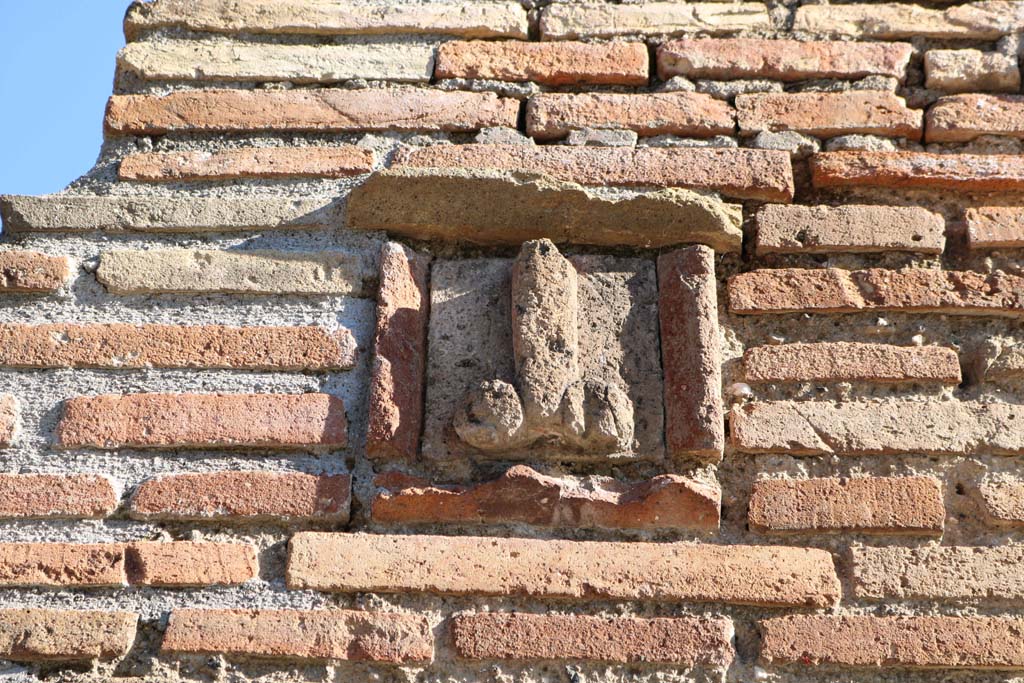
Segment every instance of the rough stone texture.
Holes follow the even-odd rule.
[[[1016,527],[1024,525],[1024,482],[1017,480],[986,480],[979,485],[979,493],[981,497],[986,518],[989,523],[998,526],[1011,526]]]
[[[688,529],[711,532],[719,527],[721,488],[676,475],[667,474],[634,484],[605,477],[578,478],[545,476],[524,465],[516,465],[499,478],[473,486],[435,486],[426,481],[395,472],[378,476],[375,483],[380,490],[372,503],[372,519],[378,523],[425,524],[503,524],[520,523],[535,526],[568,528],[645,529]]]
[[[967,226],[967,240],[969,248],[981,250],[1009,248],[1007,249],[1024,248],[1024,214],[1017,207],[971,207],[964,213]],[[1012,159],[1008,159],[1007,163],[1012,163]]]
[[[527,103],[526,126],[528,134],[540,140],[563,138],[575,129],[598,128],[627,129],[646,136],[669,134],[690,137],[711,137],[717,135],[732,135],[735,128],[735,117],[731,106],[708,95],[686,92],[635,94],[591,93],[577,94],[541,94],[533,96]]]
[[[361,257],[343,252],[226,251],[181,249],[158,249],[143,251],[112,250],[102,253],[97,278],[112,295],[144,294],[237,294],[270,295],[278,294],[363,296],[369,293],[370,269]]]
[[[967,142],[985,135],[995,135],[1024,139],[1024,95],[996,95],[970,94],[943,97],[929,108],[926,118],[925,138],[927,142]]]
[[[607,147],[637,147],[639,136],[635,131],[627,130],[588,128],[584,128],[570,131],[564,142],[569,145]]]
[[[731,421],[732,443],[737,449],[753,453],[772,452],[796,455],[891,455],[902,454],[957,455],[981,453],[1000,455],[1024,455],[1024,435],[1004,426],[1019,417],[1020,406],[1001,403],[984,404],[954,401],[863,401],[847,403],[810,402],[770,402],[749,404],[733,410]]]
[[[0,394],[0,448],[6,448],[13,445],[18,436],[19,428],[19,404],[17,398],[8,394]]]
[[[758,254],[794,254],[869,253],[899,251],[933,254],[941,254],[945,248],[945,221],[941,215],[919,207],[856,205],[830,206],[768,205],[759,209],[756,215],[757,236],[756,249]]]
[[[570,85],[647,85],[649,78],[649,54],[644,44],[629,42],[594,43],[573,42],[541,43],[509,41],[453,41],[442,44],[438,49],[435,73],[436,78],[459,78],[522,82],[529,81],[551,86]]]
[[[349,369],[356,363],[357,347],[351,332],[345,329],[333,333],[317,327],[252,327],[102,324],[44,324],[40,325],[0,324],[0,367],[21,368],[96,368],[127,369],[150,368],[206,368],[261,369],[281,371],[319,371]]]
[[[794,480],[786,479],[769,479],[755,482],[749,506],[749,520],[751,527],[766,533],[809,533],[847,531],[886,534],[941,534],[944,526],[945,512],[940,481],[929,477],[862,477],[858,478],[829,478]]]
[[[811,165],[813,184],[820,188],[848,187],[913,188],[941,190],[996,192],[1024,190],[1024,160],[1012,155],[958,154],[934,154],[919,152],[893,152],[843,151],[815,155]]]
[[[734,276],[729,283],[729,311],[738,314],[754,314],[795,312],[850,313],[862,311],[893,311],[963,315],[1019,316],[1024,314],[1024,278],[999,271],[990,273],[947,271],[922,268],[895,270],[875,269],[856,271],[829,268],[825,269],[780,269],[755,271]]]
[[[825,78],[856,79],[872,75],[886,75],[904,80],[912,51],[911,45],[900,43],[871,43],[730,38],[726,39],[684,39],[664,43],[658,50],[658,76],[664,80],[676,75],[711,79],[766,78],[784,81],[794,81]]]
[[[54,292],[62,288],[71,276],[71,262],[67,257],[51,256],[35,252],[10,250],[0,252],[0,293],[47,293]],[[9,228],[5,223],[5,230]]]
[[[387,243],[382,248],[381,254],[373,367],[369,399],[370,416],[367,437],[367,455],[372,458],[396,458],[415,459],[423,423],[423,405],[429,301],[428,287],[430,258],[396,243]]]
[[[788,152],[793,160],[800,160],[804,159],[820,150],[821,144],[818,139],[792,131],[773,132],[761,131],[754,136],[749,142],[750,148],[781,150]]]
[[[881,39],[924,38],[993,40],[1024,29],[1024,4],[1011,0],[982,0],[954,5],[946,8],[933,8],[910,4],[886,3],[873,3],[842,5],[803,5],[797,9],[792,30],[816,34]]]
[[[383,2],[361,3],[333,0],[276,0],[269,4],[263,0],[158,0],[150,3],[136,2],[129,11],[125,23],[126,36],[132,41],[143,30],[168,27],[180,27],[200,31],[227,33],[334,35],[357,34],[444,34],[472,38],[527,38],[528,25],[526,12],[514,3],[496,2],[405,4]]]
[[[202,654],[285,659],[336,660],[400,663],[429,662],[433,657],[434,639],[427,619],[417,615],[329,609],[304,611],[296,610],[186,609],[173,610],[162,644],[162,652],[177,654]]]
[[[652,2],[640,4],[555,3],[543,9],[540,20],[540,31],[542,40],[559,40],[644,34],[649,35],[668,35],[696,32],[719,34],[749,30],[754,31],[770,29],[771,23],[767,9],[762,3],[733,3],[701,2],[681,4],[672,2]]]
[[[516,170],[404,168],[376,173],[352,192],[348,205],[348,227],[363,230],[381,230],[419,240],[436,240],[488,246],[517,245],[528,240],[546,238],[559,243],[656,248],[683,243],[707,243],[722,251],[739,251],[741,244],[740,207],[689,190],[671,188],[611,198],[570,182]]]
[[[752,135],[761,131],[794,131],[821,138],[826,138],[850,134],[865,134],[920,139],[922,131],[922,113],[907,108],[904,100],[891,93],[876,91],[849,91],[834,93],[807,92],[793,93],[766,93],[737,95],[735,102],[741,135]]]
[[[85,588],[118,587],[126,585],[124,546],[120,544],[32,543],[0,543],[0,586],[7,588],[19,587],[60,588]]]
[[[180,91],[165,95],[114,95],[108,104],[105,122],[109,134],[155,135],[176,132],[227,132],[272,131],[281,132],[430,131],[469,132],[492,126],[516,126],[518,102],[489,93],[449,92],[409,87],[388,89],[373,88],[357,90],[336,89],[271,91],[219,90]]]
[[[29,608],[29,609],[0,609],[0,656],[7,660],[30,662],[111,660],[127,654],[135,638],[138,618],[135,613],[117,612]]]
[[[731,643],[733,628],[729,619],[666,618],[644,619],[599,617],[578,615],[549,615],[512,613],[457,615],[452,624],[453,646],[458,657],[467,659],[539,661],[564,659],[629,663],[637,662],[694,665],[726,669],[735,657]]]
[[[249,544],[236,543],[179,542],[131,543],[126,550],[126,564],[128,579],[134,585],[178,588],[238,585],[256,577],[258,569],[255,547]]]
[[[341,399],[325,394],[284,395],[280,394],[136,394],[72,398],[67,402],[57,432],[58,446],[62,448],[94,448],[110,450],[121,448],[266,448],[283,449],[329,447],[345,448],[347,440],[347,420]]]
[[[118,506],[118,497],[110,480],[104,476],[83,474],[0,474],[0,518],[53,518],[74,519],[101,518],[110,515]]]
[[[145,520],[229,522],[282,521],[326,522],[342,524],[348,522],[351,498],[351,477],[347,475],[313,475],[296,472],[224,472],[165,475],[144,481],[129,500],[128,511],[132,518]]]
[[[789,156],[782,152],[741,149],[660,148],[617,149],[583,148],[562,146],[482,145],[459,145],[403,149],[396,157],[394,166],[426,168],[488,168],[543,174],[562,181],[601,186],[606,185],[676,187],[718,191],[727,196],[779,202],[792,201],[794,184]]]
[[[457,595],[526,596],[551,598],[715,602],[769,606],[829,607],[838,601],[840,588],[830,553],[820,550],[783,547],[727,546],[675,543],[637,543],[429,536],[390,536],[299,532],[290,541],[287,580],[290,588],[346,592],[418,592]]]
[[[119,177],[124,180],[135,180],[155,182],[166,181],[226,180],[241,178],[280,178],[313,177],[339,178],[372,172],[374,164],[374,153],[353,144],[337,147],[246,148],[213,152],[146,153],[129,155],[120,164]]]
[[[1002,346],[997,355],[989,361],[984,369],[983,376],[984,380],[992,380],[1010,382],[1021,379],[1024,375],[1024,346],[1018,345]]]
[[[1016,57],[995,52],[985,53],[975,49],[963,49],[959,50],[929,50],[925,55],[924,63],[927,88],[953,93],[974,92],[1019,92],[1021,85],[1021,76]]]
[[[1009,602],[1020,603],[1024,598],[1023,568],[1024,548],[1017,546],[995,547],[933,547],[911,548],[889,547],[859,547],[853,549],[853,572],[856,597],[869,600],[915,600],[998,603]]]
[[[761,621],[762,643],[761,657],[765,663],[822,666],[899,669],[933,668],[956,669],[1024,669],[1024,620],[1004,618],[939,616],[896,617],[798,615]]]
[[[743,359],[746,381],[755,383],[816,382],[851,382],[894,383],[916,382],[958,385],[962,380],[959,359],[955,349],[940,347],[905,347],[883,344],[852,342],[821,342],[752,347],[747,349]]]

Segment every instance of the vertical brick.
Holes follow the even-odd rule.
[[[13,445],[17,438],[19,429],[20,415],[20,407],[18,401],[14,396],[7,394],[0,394],[0,448],[5,448]]]
[[[530,81],[547,85],[647,85],[649,78],[649,56],[645,44],[626,42],[596,43],[571,42],[545,43],[510,41],[454,41],[442,44],[438,50],[435,73],[437,78],[487,79],[519,82]]]
[[[59,290],[69,280],[71,272],[71,261],[66,257],[57,257],[29,251],[0,251],[0,292],[25,293],[49,293]]]
[[[72,519],[101,518],[111,514],[118,507],[118,497],[110,480],[101,476],[82,474],[0,474],[0,518],[59,518]]]
[[[138,618],[135,613],[31,608],[27,609],[0,609],[0,657],[6,660],[29,662],[111,660],[126,655],[135,639]]]
[[[126,563],[128,579],[131,584],[158,587],[195,587],[239,585],[257,576],[258,566],[255,549],[252,545],[239,543],[185,542],[130,543],[126,551]]]
[[[0,543],[0,586],[7,587],[82,588],[119,587],[126,584],[124,546],[119,544],[27,543]]]

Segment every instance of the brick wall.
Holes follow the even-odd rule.
[[[1024,477],[1018,470],[1024,451],[1024,270],[1024,102],[1019,71],[1024,2],[805,4],[545,1],[155,0],[130,7],[97,166],[57,196],[0,198],[0,660],[13,680],[460,683],[1016,682],[1024,672]]]

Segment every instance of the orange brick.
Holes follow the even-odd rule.
[[[126,549],[126,565],[129,582],[135,585],[158,587],[194,587],[239,585],[257,576],[258,566],[255,549],[252,545],[238,543],[176,542],[131,543]]]
[[[811,162],[812,177],[815,187],[873,187],[968,191],[1024,191],[1024,160],[1015,155],[939,154],[917,152],[889,152],[843,151],[815,155]]]
[[[0,586],[7,587],[80,588],[119,587],[126,584],[124,548],[121,544],[25,543],[0,543]]]
[[[347,475],[318,476],[293,472],[268,472],[248,471],[234,472],[193,473],[162,476],[142,482],[128,504],[132,518],[179,521],[251,521],[255,520],[316,521],[343,523],[348,522],[351,496],[351,477]]]
[[[754,485],[749,508],[749,519],[752,528],[770,533],[847,531],[890,534],[939,534],[943,531],[945,512],[941,487],[937,479],[927,477],[865,477],[849,479],[831,478],[797,480],[785,479],[758,480]]]
[[[924,600],[936,602],[1019,603],[1024,599],[1024,548],[1018,545],[1004,545],[995,547],[957,546],[940,546],[913,548],[891,547],[857,547],[852,552],[854,591],[858,598],[872,601],[895,600]]]
[[[414,88],[372,88],[360,90],[333,89],[276,91],[214,90],[181,91],[165,95],[114,95],[107,106],[106,129],[113,134],[157,135],[172,132],[234,132],[257,131],[330,132],[375,131],[431,131],[468,132],[491,126],[516,126],[519,106],[516,100],[499,98],[492,93],[452,92]]]
[[[26,609],[0,609],[0,655],[3,659],[23,662],[111,660],[126,655],[135,639],[138,617],[135,613],[30,608]]]
[[[543,43],[512,41],[453,41],[442,44],[438,50],[435,71],[436,78],[486,79],[518,82],[531,81],[547,85],[647,85],[649,78],[649,56],[645,44],[630,42],[590,43],[574,42]]]
[[[1014,95],[996,95],[966,94],[940,98],[927,112],[925,140],[929,142],[966,142],[984,135],[993,135],[1024,138],[1024,96]]]
[[[452,641],[457,656],[463,659],[533,661],[581,660],[614,663],[657,663],[728,668],[735,655],[732,645],[733,625],[729,619],[672,618],[643,619],[598,617],[581,615],[554,615],[511,613],[482,613],[456,616],[452,623]]]
[[[837,93],[820,93],[816,92],[740,94],[735,101],[741,135],[753,135],[762,131],[794,131],[813,136],[824,138],[853,134],[891,136],[919,140],[922,133],[922,112],[906,108],[904,100],[889,92],[871,91],[850,91]]]
[[[161,368],[212,368],[290,371],[318,371],[352,368],[356,362],[357,344],[347,328],[332,333],[318,327],[251,327],[103,324],[0,324],[0,366],[18,368],[110,368],[114,369]]]
[[[56,291],[63,287],[70,278],[71,270],[70,260],[65,257],[56,257],[30,251],[1,251],[0,256],[0,292],[25,293],[47,293]],[[10,219],[4,215],[5,224]]]
[[[347,422],[342,399],[324,394],[280,395],[266,394],[238,395],[216,394],[136,394],[127,396],[111,395],[75,398],[68,401],[57,431],[59,447],[114,449],[127,447],[142,448],[291,448],[342,447],[346,446]]]
[[[965,215],[968,232],[968,246],[972,249],[1013,249],[1024,248],[1024,213],[1018,207],[974,207],[966,210]]]
[[[677,543],[590,542],[490,537],[399,536],[301,532],[291,538],[286,582],[290,588],[353,593],[432,593],[448,595],[517,596],[540,598],[714,602],[768,606],[833,606],[839,599],[840,587],[831,555],[822,550],[784,547],[730,546]]]
[[[243,610],[177,609],[172,612],[162,644],[162,652],[177,654],[201,654],[307,660],[342,660],[399,663],[428,662],[433,658],[434,639],[427,619],[418,615],[337,610],[300,611],[296,610]]]
[[[962,381],[958,355],[955,350],[942,347],[901,347],[892,345],[850,342],[798,343],[750,348],[744,354],[745,377],[748,382],[769,383],[804,382],[850,382],[855,381],[879,383],[933,382],[956,385]]]
[[[0,448],[5,448],[11,446],[15,441],[18,435],[19,427],[19,414],[20,408],[17,399],[13,396],[6,394],[0,394]]]
[[[118,507],[118,498],[110,479],[97,475],[15,474],[0,474],[0,518],[64,518],[68,519],[101,518],[109,515]]]
[[[345,145],[338,147],[249,148],[206,152],[141,153],[127,156],[119,165],[119,177],[124,180],[159,181],[225,180],[240,178],[275,178],[314,177],[339,178],[367,173],[374,169],[374,152],[354,145]]]

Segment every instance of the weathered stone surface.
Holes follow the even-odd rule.
[[[23,662],[110,660],[126,655],[135,639],[138,617],[135,613],[28,608],[30,609],[0,609],[0,654],[4,659]]]
[[[730,38],[726,39],[684,39],[665,43],[658,49],[658,72],[662,81],[677,75],[698,78],[731,80],[739,78],[765,78],[784,81],[831,78],[842,79],[857,79],[872,75],[888,75],[903,81],[912,51],[911,45],[900,43],[871,43]]]
[[[840,587],[830,553],[821,550],[784,547],[728,546],[676,543],[588,542],[491,537],[393,536],[299,532],[291,538],[287,576],[289,588],[347,592],[411,592],[459,595],[523,596],[554,598],[713,602],[770,606],[828,607],[838,602]]]
[[[997,355],[988,362],[983,374],[985,380],[1015,381],[1024,377],[1024,346],[1015,344],[1001,347]]]
[[[527,240],[546,238],[559,243],[617,246],[657,247],[692,242],[706,243],[721,251],[738,251],[741,244],[740,207],[684,189],[670,188],[619,198],[608,198],[574,183],[519,171],[406,168],[377,172],[351,193],[348,204],[348,226],[355,229],[380,230],[422,240],[440,240],[485,245],[518,245]]]
[[[302,521],[344,523],[348,521],[351,498],[351,477],[347,475],[313,475],[295,472],[225,471],[220,472],[165,475],[143,481],[129,500],[128,509],[132,518],[147,520],[186,521],[215,521],[219,523],[230,521]]]
[[[527,103],[526,122],[528,134],[538,139],[549,140],[564,137],[574,130],[589,128],[627,129],[646,136],[669,134],[690,137],[711,137],[717,135],[732,135],[735,128],[735,117],[731,106],[708,95],[689,92],[644,94],[585,93],[577,94],[541,94],[533,96]]]
[[[934,547],[912,548],[890,547],[856,547],[852,553],[854,584],[857,598],[871,600],[915,600],[999,603],[1024,601],[1024,546],[1004,546],[995,547]]]
[[[821,138],[852,134],[877,135],[920,139],[922,131],[922,112],[908,109],[904,100],[892,93],[877,91],[849,91],[831,93],[811,92],[789,93],[765,93],[737,95],[735,102],[741,135],[751,135],[761,131],[794,131]]]
[[[869,401],[846,403],[808,402],[778,402],[756,403],[734,409],[731,420],[732,442],[737,449],[751,453],[773,452],[797,455],[893,455],[897,454],[960,455],[969,454],[1024,455],[1024,435],[1005,426],[1019,418],[1020,406],[1000,403],[984,404],[969,402],[934,401]]]
[[[784,479],[769,479],[755,482],[749,506],[749,521],[752,528],[769,533],[829,532],[844,531],[886,534],[941,534],[946,514],[939,480],[929,477],[860,477],[856,478]]]
[[[961,49],[959,50],[929,50],[925,55],[924,63],[926,78],[926,87],[952,93],[975,92],[1018,92],[1021,86],[1021,76],[1016,57],[995,52],[986,53],[975,49]]]
[[[283,132],[424,131],[469,132],[492,126],[516,126],[519,102],[487,93],[409,88],[258,90],[204,90],[180,91],[165,95],[114,95],[107,106],[106,127],[109,134],[153,135],[174,132],[229,132],[270,131]]]
[[[732,645],[733,627],[729,619],[667,618],[646,619],[598,617],[581,615],[548,615],[516,613],[458,614],[452,622],[453,645],[458,657],[465,659],[531,661],[583,660],[616,663],[670,663],[727,669],[735,655]]]
[[[900,251],[934,254],[941,254],[945,247],[945,221],[941,215],[920,207],[856,205],[830,206],[766,205],[756,213],[757,236],[756,247],[758,254],[786,253],[866,253]],[[831,158],[836,154],[819,155],[814,159]],[[856,155],[862,153],[840,153],[844,155]]]
[[[18,435],[19,427],[19,405],[18,401],[14,396],[7,394],[0,394],[0,448],[5,448],[11,446],[15,441]]]
[[[979,491],[983,504],[984,511],[987,521],[991,524],[999,526],[1019,526],[1024,525],[1024,481],[1016,479],[989,479],[980,484]]]
[[[776,269],[755,271],[734,276],[729,283],[730,311],[737,314],[754,314],[798,312],[849,313],[864,311],[892,311],[970,315],[1021,316],[1024,312],[1024,278],[1000,271],[987,273],[916,268],[900,270],[873,269],[856,271],[829,268],[825,269]]]
[[[754,31],[771,29],[771,23],[766,6],[760,3],[734,3],[698,2],[692,3],[651,2],[641,4],[555,3],[544,8],[539,22],[542,40],[559,40],[627,35],[668,35],[696,32],[716,34],[725,34],[749,30]]]
[[[588,43],[578,42],[543,43],[514,41],[453,41],[442,44],[438,49],[435,74],[437,78],[483,79],[518,82],[534,82],[547,85],[647,85],[649,78],[649,55],[645,44],[632,42]]]
[[[321,371],[353,368],[356,360],[357,345],[350,331],[345,328],[333,333],[318,327],[252,327],[103,324],[52,324],[30,325],[8,323],[0,325],[0,367],[19,368],[111,368],[116,369],[157,368],[193,368],[260,369],[282,371]]]
[[[970,191],[1019,191],[1024,189],[1024,160],[1014,155],[936,154],[917,152],[891,152],[843,151],[815,155],[811,164],[813,184],[817,187],[872,187]]]
[[[927,112],[925,138],[927,142],[967,142],[984,135],[993,135],[1018,138],[1024,138],[1024,95],[1000,95],[966,94],[940,98]]]
[[[365,259],[358,255],[339,252],[227,251],[180,249],[142,251],[112,250],[101,255],[97,278],[111,294],[121,295],[166,293],[339,295],[366,296],[374,277]]]
[[[528,25],[526,12],[515,3],[495,2],[474,2],[470,4],[446,2],[411,4],[382,2],[361,3],[333,0],[276,0],[269,4],[262,0],[158,0],[150,3],[135,2],[129,10],[125,23],[126,36],[133,41],[142,30],[169,27],[180,27],[198,31],[226,33],[287,33],[315,35],[376,34],[444,34],[472,38],[501,37],[527,39]]]
[[[866,38],[883,39],[919,38],[992,40],[1024,29],[1024,3],[1014,0],[983,0],[953,5],[943,9],[896,3],[872,3],[841,5],[802,5],[797,10],[792,30],[827,35],[843,35]]]
[[[367,437],[367,455],[372,458],[398,458],[413,459],[417,456],[423,421],[423,404],[429,310],[428,286],[430,257],[413,251],[396,243],[386,243],[381,250],[378,300],[373,363],[369,399],[369,423]]]
[[[382,613],[329,609],[310,611],[288,610],[231,610],[186,608],[173,610],[161,647],[163,653],[216,655],[301,660],[342,660],[399,663],[428,662],[433,658],[434,640],[427,618],[412,614]]]
[[[1024,669],[1024,620],[1005,618],[937,616],[902,617],[796,615],[761,621],[762,659],[769,664],[783,664],[869,668]]]
[[[426,481],[395,472],[378,476],[375,483],[381,490],[373,500],[372,517],[375,522],[410,524],[503,524],[520,523],[544,527],[631,529],[687,529],[711,531],[719,527],[721,488],[675,475],[663,475],[631,485],[608,477],[547,477],[524,465],[517,465],[495,480],[472,486],[435,486]]]
[[[400,167],[459,169],[495,169],[542,174],[561,181],[600,186],[606,185],[676,187],[718,191],[727,196],[772,201],[788,202],[792,200],[794,183],[789,155],[784,152],[743,149],[677,148],[673,149],[647,148],[630,149],[616,148],[584,148],[553,145],[541,146],[506,145],[439,145],[421,148],[405,148],[396,155],[394,165]]]
[[[59,290],[69,280],[71,273],[71,262],[67,257],[51,256],[35,252],[10,250],[0,252],[0,292],[8,293],[47,293]],[[5,216],[5,231],[11,229]]]
[[[63,418],[56,429],[58,446],[64,448],[96,448],[110,450],[121,448],[288,448],[345,447],[347,440],[347,421],[342,399],[324,394],[133,394],[73,398],[66,402]]]
[[[636,132],[630,130],[591,128],[571,130],[565,140],[565,144],[581,146],[612,147],[636,147],[639,137]]]
[[[669,455],[673,457],[691,456],[718,462],[722,457],[724,442],[724,420],[721,390],[721,342],[719,337],[717,283],[713,251],[707,247],[696,246],[661,255],[658,261],[660,325],[665,392],[666,443]]]
[[[973,207],[964,212],[968,230],[968,246],[972,249],[1014,249],[1024,247],[1024,213],[1016,207]],[[1007,163],[1013,163],[1012,159],[1006,159]]]
[[[126,550],[126,563],[128,578],[131,584],[156,587],[195,588],[210,586],[231,586],[240,584],[257,577],[258,568],[255,547],[246,543],[183,542],[143,542],[130,544]]]
[[[141,153],[127,156],[119,165],[119,177],[124,180],[161,181],[225,180],[239,178],[344,177],[372,172],[374,164],[374,153],[353,144],[337,147],[256,147],[208,152]]]
[[[820,343],[797,343],[749,348],[744,355],[745,380],[749,382],[770,383],[803,382],[851,382],[856,381],[878,383],[930,382],[958,385],[962,380],[959,359],[955,349],[940,347],[905,347],[883,344],[852,342],[824,342]]]
[[[44,196],[0,196],[0,206],[5,232],[48,231],[130,231],[153,232],[231,231],[261,229],[333,228],[339,223],[339,208],[332,199],[188,197],[184,198],[48,195]]]
[[[118,587],[126,585],[124,545],[118,544],[33,543],[0,543],[0,587],[81,588]]]
[[[102,518],[112,513],[118,507],[118,497],[110,480],[103,476],[83,474],[0,474],[0,518],[56,518],[71,519]]]

